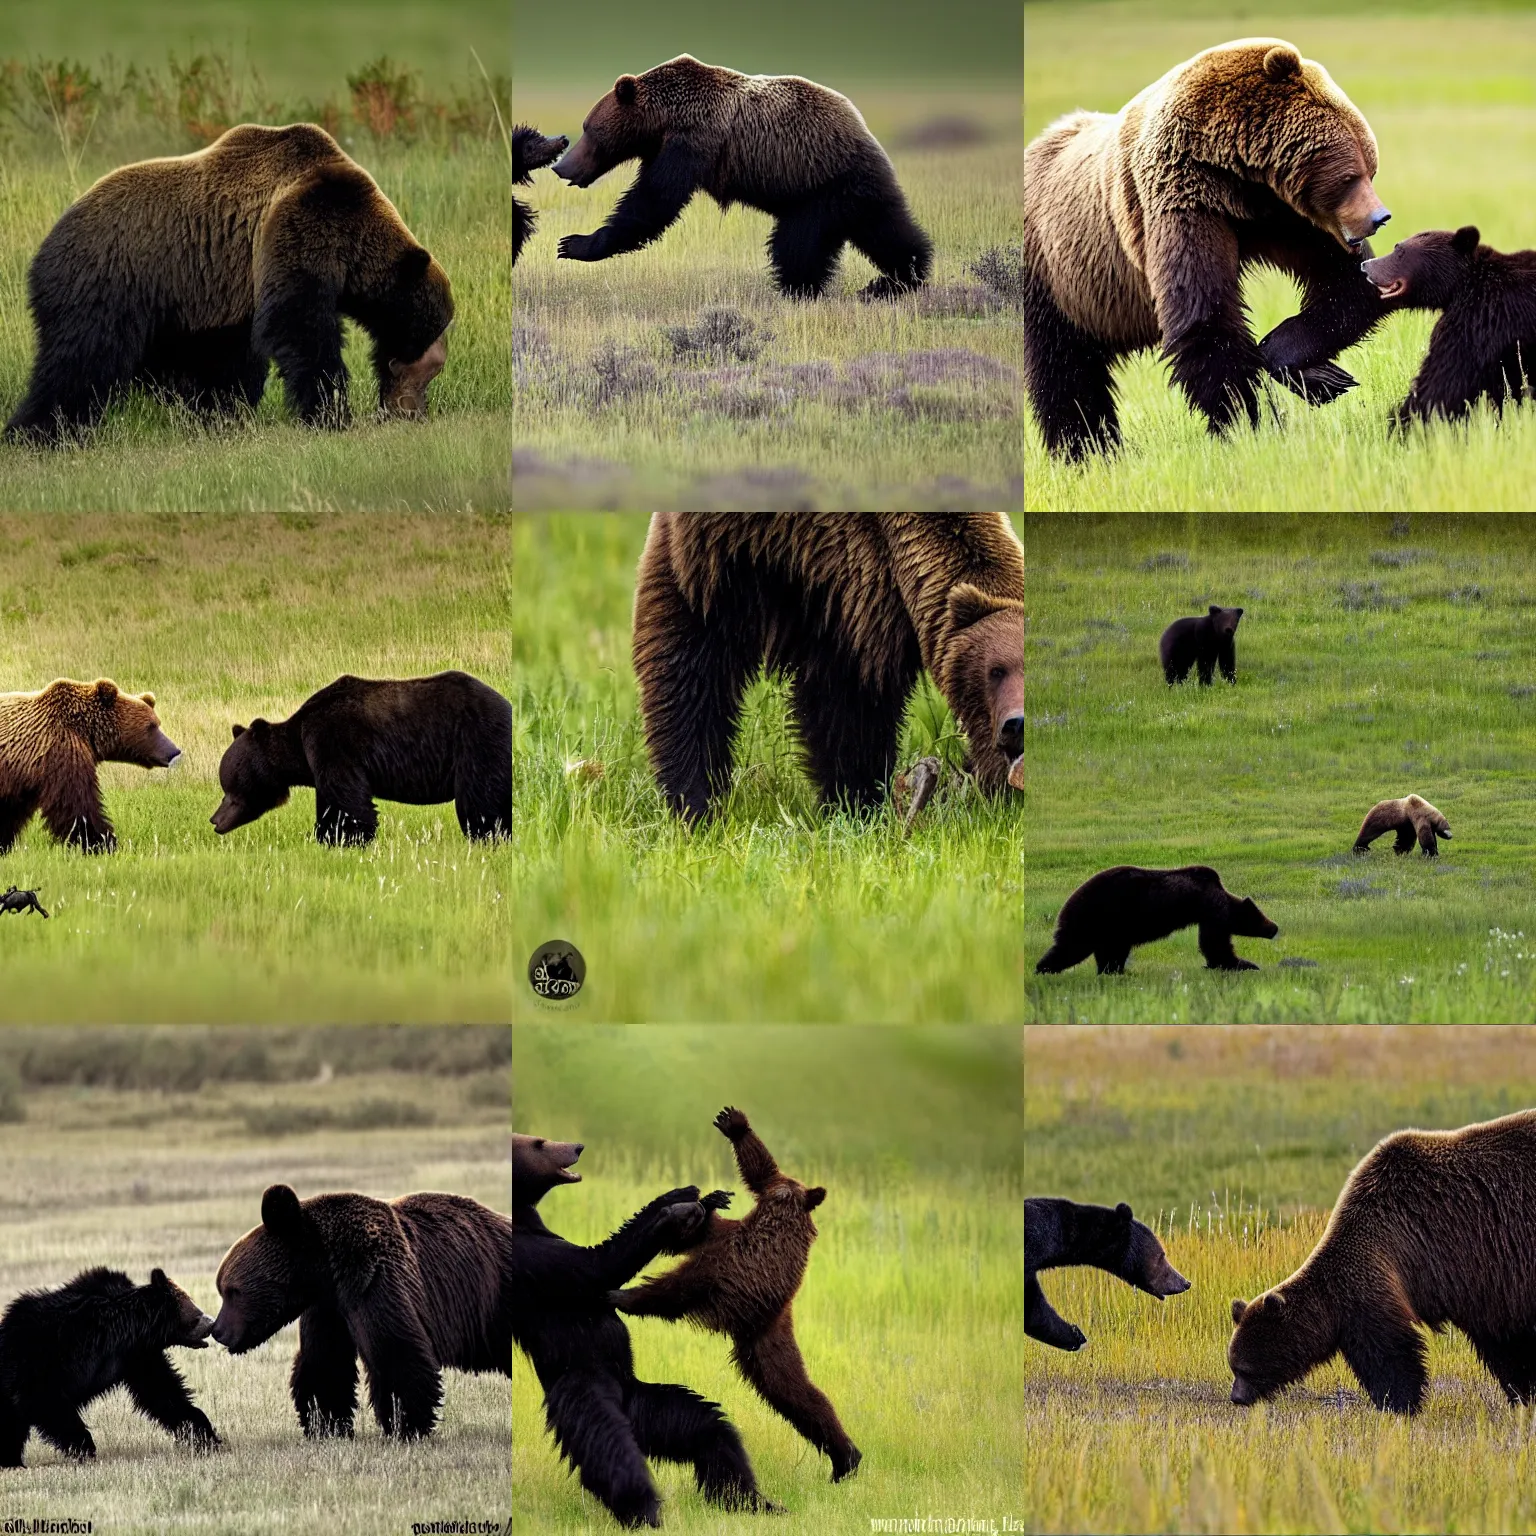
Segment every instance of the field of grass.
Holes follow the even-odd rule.
[[[1476,223],[1486,242],[1506,252],[1536,247],[1536,5],[1522,1],[1473,5],[1395,4],[1389,26],[1377,7],[1328,1],[1239,7],[1228,3],[1034,0],[1026,8],[1025,133],[1030,140],[1059,115],[1077,108],[1114,112],[1170,68],[1204,48],[1241,37],[1272,35],[1288,39],[1323,65],[1370,122],[1381,153],[1375,184],[1393,218],[1374,244],[1378,255],[1415,231]],[[1436,315],[1417,311],[1395,317],[1338,360],[1361,384],[1333,405],[1312,408],[1280,387],[1271,391],[1282,425],[1265,414],[1257,435],[1244,428],[1227,441],[1212,440],[1151,352],[1121,366],[1117,374],[1125,446],[1119,455],[1074,468],[1051,463],[1031,417],[1025,430],[1026,507],[1033,510],[1517,510],[1529,508],[1536,463],[1536,412],[1515,412],[1499,427],[1486,409],[1466,428],[1446,426],[1389,441],[1385,423],[1420,365]],[[1300,306],[1298,290],[1278,273],[1253,273],[1244,283],[1254,336],[1261,336]]]
[[[11,917],[0,931],[0,1020],[505,1020],[512,978],[505,941],[512,854],[506,844],[467,843],[449,806],[380,805],[380,836],[366,849],[323,848],[313,840],[314,792],[297,788],[289,804],[221,839],[207,823],[220,797],[218,766],[234,723],[285,718],[313,692],[343,674],[408,677],[459,667],[510,694],[506,615],[509,598],[506,515],[111,516],[0,516],[0,688],[37,690],[55,677],[110,677],[132,692],[153,691],[164,728],[185,754],[169,772],[103,764],[99,781],[120,842],[116,854],[90,858],[54,844],[36,819],[0,866],[5,883],[38,888],[52,918]]]
[[[725,812],[691,834],[667,811],[649,768],[630,658],[634,577],[648,522],[638,515],[516,515],[512,526],[515,808],[512,949],[520,964],[545,940],[574,941],[589,967],[576,1010],[597,1021],[1001,1022],[1020,1018],[1023,978],[1018,936],[1025,822],[1016,798],[988,802],[956,782],[928,807],[908,840],[889,806],[871,820],[821,813],[788,729],[783,686],[759,682],[745,707],[733,787]],[[953,723],[940,696],[925,684],[907,713],[899,759],[904,766],[926,751],[957,752]],[[513,1018],[538,1017],[532,992],[519,984]]]
[[[582,1185],[553,1192],[540,1207],[547,1221],[573,1242],[597,1242],[657,1193],[685,1182],[736,1190],[735,1214],[751,1205],[712,1117],[725,1102],[741,1106],[787,1173],[828,1189],[806,1280],[795,1304],[795,1328],[813,1378],[827,1393],[864,1457],[856,1477],[833,1487],[828,1463],[760,1401],[729,1364],[729,1344],[718,1336],[650,1319],[627,1319],[640,1379],[682,1383],[720,1403],[742,1437],[764,1492],[789,1510],[772,1529],[812,1533],[869,1531],[873,1519],[924,1516],[1020,1521],[1020,1037],[1017,1029],[584,1028],[553,1022],[516,1028],[514,1042],[514,1125],[521,1131],[584,1141]],[[608,1512],[567,1474],[545,1429],[538,1379],[519,1353],[513,1373],[513,1499],[518,1529],[565,1535],[613,1530]],[[757,1531],[758,1517],[722,1514],[696,1493],[691,1468],[652,1463],[669,1532]]]
[[[1066,1269],[1041,1276],[1052,1305],[1089,1335],[1083,1351],[1065,1354],[1029,1339],[1025,1351],[1026,1505],[1034,1531],[1285,1533],[1390,1531],[1521,1532],[1536,1530],[1536,1499],[1530,1490],[1532,1413],[1511,1407],[1459,1332],[1429,1337],[1430,1390],[1424,1411],[1412,1421],[1375,1411],[1348,1369],[1336,1360],[1270,1403],[1245,1411],[1229,1403],[1230,1299],[1249,1298],[1286,1278],[1312,1250],[1348,1171],[1381,1136],[1405,1127],[1448,1128],[1530,1107],[1536,1100],[1536,1037],[1530,1029],[1032,1029],[1026,1035],[1026,1191],[1103,1204],[1125,1199],[1158,1233],[1192,1290],[1160,1303],[1093,1269]]]
[[[56,451],[0,446],[5,505],[36,510],[461,510],[506,507],[511,499],[506,425],[509,309],[507,148],[496,114],[508,115],[509,28],[506,10],[474,0],[424,11],[394,4],[372,9],[360,30],[357,12],[333,7],[233,4],[205,6],[12,6],[0,23],[0,207],[0,408],[7,416],[24,392],[36,349],[25,276],[37,247],[64,209],[100,175],[130,160],[198,149],[223,127],[239,121],[323,121],[375,179],[450,276],[456,305],[446,369],[432,387],[430,421],[380,423],[365,333],[347,321],[353,427],[341,434],[317,433],[292,422],[275,372],[256,412],[216,424],[138,392],[115,408],[83,444]],[[349,93],[348,76],[392,55],[388,80],[407,119],[370,120]],[[426,132],[444,100],[456,104],[452,134]]]
[[[139,1284],[159,1265],[212,1314],[219,1308],[213,1276],[226,1247],[258,1221],[261,1192],[272,1182],[289,1182],[301,1196],[345,1188],[388,1199],[422,1189],[450,1190],[509,1211],[506,1066],[450,1076],[406,1052],[409,1069],[347,1071],[346,1045],[333,1035],[314,1044],[337,1072],[326,1082],[219,1080],[181,1088],[83,1087],[81,1075],[46,1088],[30,1082],[1,1108],[0,1297],[7,1301],[24,1288],[57,1286],[92,1264],[124,1269]],[[509,1455],[508,1383],[503,1376],[446,1372],[440,1424],[431,1439],[407,1447],[384,1442],[364,1398],[355,1439],[308,1443],[302,1436],[286,1384],[299,1330],[293,1324],[248,1356],[233,1358],[220,1348],[172,1350],[172,1359],[226,1444],[217,1455],[196,1458],[132,1409],[125,1392],[115,1391],[83,1412],[99,1449],[95,1463],[74,1466],[34,1435],[27,1450],[28,1471],[6,1476],[10,1516],[93,1521],[93,1528],[140,1536],[198,1532],[213,1536],[320,1530],[349,1533],[408,1530],[412,1522],[451,1517],[506,1520]],[[48,1030],[44,1038],[0,1031],[0,1072],[11,1089],[26,1052],[55,1058],[72,1031]],[[217,1053],[228,1041],[185,1027],[149,1037],[147,1057]],[[254,1030],[243,1048],[264,1056],[271,1034]],[[114,1043],[138,1032],[114,1031]]]
[[[1253,897],[1281,929],[1277,940],[1239,939],[1235,948],[1261,972],[1207,972],[1191,930],[1133,952],[1125,975],[1099,977],[1091,960],[1064,975],[1028,979],[1028,1015],[1034,1022],[1492,1022],[1529,1020],[1536,958],[1531,860],[1536,837],[1525,809],[1536,789],[1536,655],[1529,618],[1536,572],[1536,522],[1524,517],[1030,517],[1025,525],[1029,580],[1025,947],[1030,968],[1045,950],[1061,903],[1092,873],[1114,865],[1213,865],[1234,894]],[[1168,622],[1214,603],[1245,607],[1237,637],[1237,685],[1166,687],[1158,660],[1158,638]],[[1350,851],[1363,817],[1378,799],[1420,793],[1446,814],[1455,835],[1436,858],[1394,856],[1385,838],[1364,857]]]

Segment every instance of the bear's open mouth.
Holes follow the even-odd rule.
[[[1377,283],[1380,298],[1385,301],[1400,298],[1406,293],[1408,285],[1405,279],[1397,278],[1386,284]],[[1373,284],[1378,280],[1372,278]]]

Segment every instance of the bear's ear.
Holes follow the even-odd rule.
[[[419,284],[426,275],[431,262],[431,255],[424,247],[416,246],[406,251],[400,259],[397,266],[398,280],[401,286],[413,286]]]
[[[620,105],[627,106],[633,105],[637,98],[638,81],[634,75],[626,74],[617,78],[614,88],[614,94]]]
[[[273,1185],[264,1192],[261,1205],[262,1222],[267,1229],[280,1238],[294,1238],[298,1236],[302,1227],[303,1215],[296,1193],[287,1185]]]
[[[153,1269],[150,1278],[150,1285],[163,1288],[169,1287],[169,1281],[163,1270],[157,1267]]]
[[[1301,74],[1302,60],[1296,48],[1288,43],[1271,48],[1266,54],[1263,63],[1264,72],[1268,80],[1278,82]]]
[[[155,696],[151,693],[147,692],[138,696],[147,706],[154,707],[155,703]]]
[[[1129,1222],[1133,1216],[1132,1207],[1127,1202],[1119,1202],[1115,1208],[1115,1216],[1124,1222]]]
[[[826,1191],[824,1187],[814,1187],[806,1190],[805,1196],[804,1207],[807,1211],[813,1210],[823,1202],[826,1196]]]
[[[1234,1299],[1231,1304],[1231,1314],[1234,1324],[1240,1323],[1243,1316],[1247,1308],[1247,1303],[1239,1299]]]
[[[957,632],[967,628],[984,618],[1011,605],[1005,600],[996,598],[969,583],[959,583],[951,589],[948,596],[948,612],[951,629]]]
[[[245,732],[246,727],[237,723],[232,726],[232,739],[236,740]]]
[[[112,705],[118,697],[118,690],[114,682],[106,679],[98,679],[94,685],[94,689],[98,702],[103,705]]]
[[[1470,255],[1475,252],[1480,242],[1480,232],[1478,227],[1469,225],[1459,228],[1453,235],[1451,244],[1454,251],[1461,255]]]
[[[1212,617],[1216,617],[1220,615],[1222,611],[1220,605],[1211,604],[1208,608],[1208,614]]]

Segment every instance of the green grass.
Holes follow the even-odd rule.
[[[0,1020],[505,1020],[512,977],[505,942],[512,854],[505,844],[468,844],[447,805],[414,807],[380,802],[380,837],[367,849],[327,849],[313,842],[313,791],[297,789],[288,805],[220,840],[207,823],[221,795],[216,772],[234,723],[283,718],[341,673],[407,677],[459,666],[509,694],[507,518],[494,516],[206,516],[0,517],[0,675],[9,689],[39,689],[55,676],[110,677],[131,691],[153,691],[164,728],[185,754],[169,772],[104,764],[99,776],[120,843],[116,854],[89,858],[53,843],[36,819],[0,866],[6,884],[40,888],[52,918],[11,918],[0,932],[5,977]]]
[[[1159,1234],[1192,1290],[1160,1304],[1094,1269],[1052,1270],[1042,1280],[1053,1306],[1089,1334],[1085,1349],[1069,1355],[1028,1340],[1025,1353],[1026,1506],[1035,1531],[1289,1533],[1382,1531],[1527,1532],[1536,1529],[1536,1500],[1529,1491],[1531,1410],[1512,1409],[1459,1332],[1429,1337],[1430,1392],[1423,1413],[1410,1422],[1373,1409],[1349,1370],[1336,1360],[1269,1404],[1245,1411],[1232,1406],[1226,1361],[1231,1297],[1249,1298],[1285,1279],[1309,1254],[1349,1170],[1381,1136],[1407,1126],[1448,1128],[1528,1107],[1536,1094],[1530,1030],[1029,1030],[1025,1036],[1028,1190],[1101,1204],[1125,1199]]]
[[[506,1067],[461,1078],[380,1070],[339,1076],[327,1084],[220,1082],[182,1093],[64,1086],[26,1091],[23,1122],[0,1124],[0,1159],[8,1173],[0,1208],[7,1236],[0,1257],[0,1297],[7,1301],[24,1288],[57,1286],[92,1264],[121,1268],[140,1284],[159,1265],[211,1313],[219,1307],[214,1275],[226,1247],[259,1220],[260,1193],[271,1182],[291,1182],[302,1196],[348,1188],[387,1199],[422,1189],[448,1189],[508,1211]],[[133,1411],[125,1392],[115,1391],[84,1410],[99,1452],[87,1467],[71,1464],[34,1436],[25,1473],[7,1476],[16,1515],[93,1521],[96,1528],[142,1536],[196,1532],[222,1536],[322,1528],[348,1535],[398,1529],[454,1511],[466,1518],[505,1520],[510,1439],[508,1383],[503,1376],[446,1372],[440,1426],[429,1440],[405,1447],[384,1442],[363,1396],[354,1441],[305,1442],[286,1385],[299,1331],[293,1324],[248,1356],[233,1358],[220,1348],[172,1351],[174,1362],[226,1444],[214,1457],[194,1457]],[[348,1118],[380,1098],[410,1102],[431,1119],[430,1125],[257,1137],[248,1126],[279,1109]],[[185,1051],[202,1048],[201,1031],[176,1030],[173,1038]]]
[[[684,1183],[734,1189],[736,1215],[751,1203],[711,1119],[723,1103],[741,1106],[787,1173],[828,1189],[806,1279],[795,1305],[795,1327],[813,1379],[827,1392],[864,1459],[856,1477],[832,1487],[829,1464],[756,1397],[729,1364],[729,1344],[719,1336],[651,1320],[628,1320],[640,1379],[682,1383],[720,1404],[741,1433],[762,1489],[789,1511],[774,1526],[793,1533],[869,1530],[873,1519],[923,1514],[1017,1519],[1022,1435],[1019,1413],[1019,1032],[1012,1029],[587,1028],[552,1022],[517,1029],[514,1041],[515,1126],[522,1131],[584,1141],[582,1185],[553,1192],[540,1207],[549,1223],[573,1242],[597,1242],[659,1191]],[[519,1527],[545,1534],[612,1530],[609,1514],[569,1476],[545,1430],[538,1381],[520,1353],[513,1374],[513,1499]],[[652,1462],[669,1532],[756,1531],[761,1517],[721,1514],[695,1491],[691,1468]]]
[[[1526,518],[1206,517],[1032,518],[1027,521],[1029,687],[1025,947],[1030,965],[1045,951],[1061,903],[1095,871],[1115,865],[1213,865],[1234,894],[1253,897],[1281,929],[1276,941],[1237,940],[1237,951],[1264,967],[1259,973],[1206,972],[1191,930],[1134,951],[1125,976],[1096,977],[1092,961],[1060,976],[1029,978],[1028,1016],[1041,1022],[1495,1022],[1529,1020],[1536,961],[1532,908],[1531,750],[1536,744],[1536,664],[1529,615],[1536,560],[1536,527]],[[1165,625],[1212,602],[1241,605],[1236,687],[1165,686],[1156,648]],[[1395,856],[1384,839],[1362,858],[1349,851],[1364,814],[1379,798],[1421,793],[1447,816],[1455,834],[1437,860]]]
[[[1018,923],[1025,821],[1015,800],[985,801],[956,784],[927,810],[907,841],[889,807],[870,819],[823,814],[798,763],[781,685],[759,683],[747,700],[731,794],[723,813],[691,834],[666,810],[648,765],[629,653],[634,577],[647,526],[643,515],[513,516],[514,743],[516,823],[512,952],[522,966],[538,944],[557,937],[575,942],[589,967],[575,1010],[599,1021],[1002,1022],[1020,1017],[1022,973]],[[947,708],[926,684],[907,712],[899,761],[957,746]],[[514,1017],[538,1017],[532,992],[519,984]]]
[[[541,221],[515,272],[514,406],[515,498],[519,510],[595,506],[885,509],[1019,506],[1022,340],[1013,311],[967,270],[990,249],[1016,248],[1019,237],[1017,94],[988,87],[896,93],[829,78],[824,83],[847,88],[890,153],[916,218],[935,242],[931,287],[894,303],[864,303],[855,295],[877,272],[850,246],[826,297],[815,302],[786,301],[773,286],[763,247],[772,226],[767,216],[739,205],[724,213],[701,193],[674,227],[642,251],[594,264],[556,260],[559,237],[597,229],[634,175],[624,166],[586,192],[541,172],[527,195]],[[728,306],[771,338],[755,360],[677,360],[662,328],[696,325],[706,307]],[[585,111],[611,86],[612,75],[595,74],[583,88],[542,92],[518,77],[513,100],[517,118],[576,140]],[[970,118],[987,136],[976,145],[950,150],[902,148],[902,135],[940,114]],[[605,383],[598,374],[605,348],[620,349]]]
[[[1213,4],[1059,4],[1045,0],[1026,6],[1025,132],[1031,140],[1060,114],[1078,108],[1114,112],[1167,70],[1201,49],[1243,36],[1280,35],[1323,64],[1372,125],[1382,164],[1374,183],[1394,217],[1374,246],[1379,253],[1416,231],[1477,223],[1486,242],[1506,252],[1536,245],[1536,53],[1536,8],[1529,6],[1396,6],[1389,26],[1377,8],[1345,4],[1247,8]],[[1271,389],[1281,426],[1265,411],[1259,431],[1213,441],[1151,352],[1117,369],[1125,445],[1121,454],[1073,468],[1050,462],[1032,418],[1025,431],[1026,507],[1032,510],[1516,510],[1529,508],[1536,461],[1536,412],[1515,412],[1500,427],[1485,408],[1467,428],[1437,427],[1389,441],[1385,425],[1422,361],[1435,314],[1413,313],[1395,317],[1339,359],[1361,386],[1329,406],[1312,408],[1283,389]],[[1243,285],[1257,337],[1300,308],[1296,286],[1276,273],[1254,273]]]

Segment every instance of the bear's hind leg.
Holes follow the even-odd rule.
[[[627,1412],[640,1452],[648,1457],[693,1464],[697,1487],[710,1502],[732,1508],[758,1508],[762,1502],[751,1465],[739,1435],[717,1404],[682,1386],[636,1381],[627,1397]]]
[[[779,215],[768,243],[768,253],[777,286],[788,298],[818,298],[830,280],[847,237],[843,224],[835,210],[822,203],[809,203]]]
[[[37,808],[39,796],[35,791],[26,793],[14,793],[0,800],[0,856],[8,853]]]
[[[546,1420],[561,1453],[577,1471],[581,1486],[603,1503],[623,1526],[660,1526],[660,1503],[633,1426],[624,1409],[620,1382],[608,1373],[594,1368],[569,1372],[548,1386],[545,1401]]]
[[[4,428],[6,436],[49,444],[94,425],[139,370],[147,335],[145,326],[107,304],[82,309],[72,304],[46,309],[34,300],[39,345],[27,393]]]
[[[1068,319],[1056,303],[1045,281],[1031,272],[1026,259],[1024,283],[1025,382],[1035,417],[1049,451],[1074,462],[1093,450],[1113,451],[1121,441],[1111,372],[1112,350]]]
[[[24,1450],[31,1431],[30,1422],[8,1401],[0,1396],[0,1468],[16,1468],[24,1465]]]
[[[33,1421],[40,1436],[68,1456],[81,1460],[95,1458],[96,1448],[92,1435],[74,1405],[56,1397],[35,1405]]]

